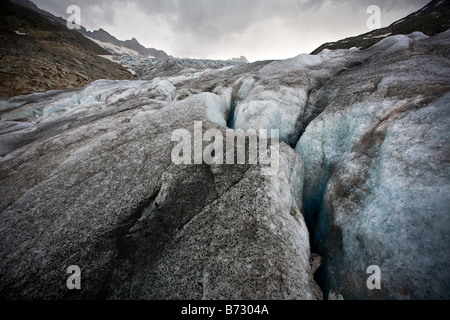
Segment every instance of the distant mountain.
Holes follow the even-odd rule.
[[[363,49],[370,47],[381,40],[391,35],[404,34],[409,34],[416,31],[420,31],[429,36],[435,35],[450,29],[450,1],[446,0],[433,0],[421,9],[391,24],[390,26],[372,31],[364,34],[348,38],[335,42],[325,43],[311,53],[312,54],[316,54],[325,49],[348,49],[353,47],[357,47]]]
[[[177,58],[155,59],[126,57],[121,59],[124,64],[129,66],[139,77],[141,79],[149,80],[158,77],[167,77],[176,75],[185,70],[185,75],[198,72],[202,70],[215,69],[220,69],[232,66],[233,67],[248,64],[240,61],[222,60],[196,59]]]
[[[133,78],[132,74],[118,64],[99,57],[99,55],[109,55],[107,51],[95,43],[79,33],[69,29],[58,21],[30,7],[30,1],[19,1],[1,0],[0,8],[0,97],[9,97],[22,94],[61,89],[68,89],[80,87],[99,79],[129,79]]]
[[[245,56],[241,56],[238,58],[232,58],[227,60],[230,61],[235,62],[239,62],[248,63],[249,62]]]
[[[168,58],[169,56],[165,51],[152,48],[147,48],[138,42],[134,37],[130,40],[121,41],[116,38],[103,29],[92,31],[87,31],[83,26],[80,30],[76,30],[87,37],[103,42],[112,44],[121,47],[132,49],[140,54],[144,57],[154,57],[159,59]]]

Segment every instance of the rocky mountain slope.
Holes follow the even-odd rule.
[[[316,55],[303,54],[291,59],[199,69],[177,69],[173,65],[138,80],[98,80],[82,88],[58,92],[37,93],[0,100],[0,297],[6,299],[317,299],[328,298],[361,299],[449,299],[450,182],[448,142],[450,138],[450,30],[430,37],[420,32],[389,37],[366,49],[324,50]],[[81,290],[68,290],[66,283],[69,265],[81,267]],[[375,264],[381,271],[381,289],[369,289],[367,269]],[[182,156],[203,154],[203,161],[178,164],[180,139],[187,144]],[[248,136],[245,143],[228,145],[227,134],[241,136],[245,130]],[[256,141],[258,146],[256,164],[249,159]],[[245,161],[236,165],[239,155],[244,148]],[[211,132],[216,132],[213,149],[212,142]]]
[[[127,48],[134,51],[138,52],[141,56],[145,58],[150,56],[156,58],[168,58],[169,56],[165,51],[152,48],[147,48],[142,45],[134,38],[127,40],[123,41],[119,40],[103,29],[101,27],[99,30],[89,31],[84,27],[80,25],[80,29],[76,29],[79,33],[89,38],[106,43],[119,47]],[[14,0],[14,2],[31,9],[52,20],[53,21],[58,22],[62,25],[66,26],[66,21],[62,17],[58,17],[46,11],[41,9],[35,5],[32,1],[28,0]]]
[[[316,54],[325,49],[348,49],[353,47],[357,47],[361,49],[365,49],[371,46],[385,38],[392,35],[404,34],[408,34],[416,31],[420,31],[429,36],[435,35],[450,29],[450,22],[449,18],[450,14],[450,2],[446,0],[433,0],[423,8],[411,14],[404,18],[399,20],[384,28],[374,30],[364,34],[329,43],[325,43],[311,53],[312,54]]]
[[[8,0],[0,2],[0,17],[1,21],[0,32],[0,76],[1,80],[0,97],[9,97],[21,94],[43,91],[75,88],[83,86],[95,80],[107,78],[118,79],[131,79],[132,75],[125,69],[119,65],[97,56],[110,54],[99,46],[78,33],[69,29],[57,22],[53,22],[47,18],[26,7],[14,3]]]

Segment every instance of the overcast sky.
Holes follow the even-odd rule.
[[[378,5],[381,10],[381,23],[383,27],[419,9],[431,0],[31,0],[41,8],[64,18],[70,17],[66,12],[68,5],[78,5],[81,10],[81,24],[89,30],[102,28],[121,40],[126,40],[134,37],[145,46],[165,50],[168,54],[178,57],[226,59],[243,55],[250,61],[269,59],[280,59],[292,57],[302,53],[309,53],[325,42],[335,41],[350,36],[361,34],[369,31],[366,22],[370,15],[366,12],[369,5]]]

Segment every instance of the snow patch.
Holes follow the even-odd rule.
[[[118,46],[107,42],[103,42],[89,37],[86,37],[89,39],[113,54],[121,55],[125,55],[135,57],[141,57],[143,56],[136,51],[122,46]]]
[[[370,35],[369,37],[365,37],[362,39],[367,40],[377,38],[383,38],[387,37],[391,35],[390,31],[389,33],[384,34],[375,36]]]
[[[402,19],[392,24],[395,25],[401,23],[405,21],[405,18]]]

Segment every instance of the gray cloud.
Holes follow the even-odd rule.
[[[113,21],[114,13],[117,8],[115,5],[111,5],[113,1],[101,0],[90,1],[88,0],[30,0],[42,9],[50,12],[58,16],[66,18],[70,15],[66,12],[69,5],[78,5],[82,11],[82,24],[88,23],[93,25],[96,24],[98,25],[115,23]],[[122,3],[127,1],[121,1]]]
[[[103,27],[114,35],[114,31],[127,38],[135,37],[148,46],[164,45],[160,48],[176,55],[191,56],[220,57],[225,54],[239,53],[256,56],[254,58],[276,58],[312,50],[323,42],[336,40],[340,37],[354,35],[366,31],[365,22],[367,18],[366,8],[370,5],[379,5],[383,14],[383,26],[425,5],[428,0],[207,0],[111,0],[33,0],[37,5],[60,16],[67,17],[65,12],[68,5],[77,4],[82,10],[82,24],[90,29]],[[271,47],[271,43],[278,48],[279,54]],[[127,17],[121,17],[126,11]]]

